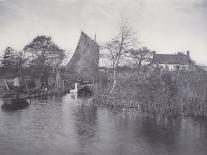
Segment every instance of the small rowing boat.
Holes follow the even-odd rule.
[[[3,105],[1,107],[2,109],[7,110],[16,110],[24,108],[28,106],[29,104],[29,99],[27,97],[23,97],[21,98],[1,98],[3,102]]]

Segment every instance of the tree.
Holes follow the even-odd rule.
[[[4,72],[7,71],[13,72],[17,68],[16,63],[16,59],[15,50],[10,47],[8,47],[2,52],[4,53],[3,56],[1,64],[1,67]]]
[[[25,54],[24,51],[19,51],[16,55],[15,59],[16,63],[16,64],[18,67],[18,72],[20,75],[21,77],[23,73],[24,75],[23,70],[27,68],[26,62],[27,64],[28,59],[27,59]]]
[[[108,59],[111,63],[111,67],[114,69],[116,58],[117,51],[116,53],[117,50],[115,46],[117,46],[111,42],[107,42],[106,44],[105,42],[104,48],[107,49],[107,53],[101,55],[101,59],[102,57]]]
[[[134,61],[136,66],[137,72],[139,73],[144,62],[145,63],[146,63],[150,61],[152,59],[150,59],[152,55],[152,51],[150,51],[147,47],[143,47],[141,48],[134,50],[136,49],[130,49],[128,52]]]
[[[65,56],[65,54],[64,50],[60,48],[52,41],[51,37],[45,36],[37,36],[27,45],[25,46],[23,50],[27,53],[30,58],[30,66],[37,74],[37,72],[40,73],[49,72],[49,69],[56,67],[60,64]]]
[[[108,56],[112,62],[113,72],[113,83],[112,87],[110,91],[110,93],[114,93],[113,92],[116,86],[117,80],[117,68],[119,67],[120,61],[125,55],[128,50],[137,45],[137,42],[134,36],[135,33],[132,30],[128,25],[127,21],[125,20],[124,20],[120,23],[120,27],[118,35],[112,38],[112,40],[106,43],[105,44],[105,48],[109,51],[109,55]]]

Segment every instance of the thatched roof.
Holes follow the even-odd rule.
[[[153,57],[153,64],[175,64],[186,65],[190,63],[190,59],[188,55],[182,54],[154,54]]]

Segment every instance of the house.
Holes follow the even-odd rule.
[[[207,72],[207,66],[200,66],[202,65],[196,67],[200,68],[198,69],[206,72]]]
[[[175,71],[181,70],[185,71],[189,71],[193,70],[193,63],[190,58],[190,52],[188,51],[187,50],[186,54],[182,53],[172,54],[156,54],[156,52],[153,52],[153,55],[152,64],[154,68],[158,68],[162,70]]]

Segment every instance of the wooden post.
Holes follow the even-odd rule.
[[[63,80],[62,83],[62,87],[64,93],[65,90],[65,81]]]
[[[3,80],[7,90],[10,90],[8,85],[5,79]]]

